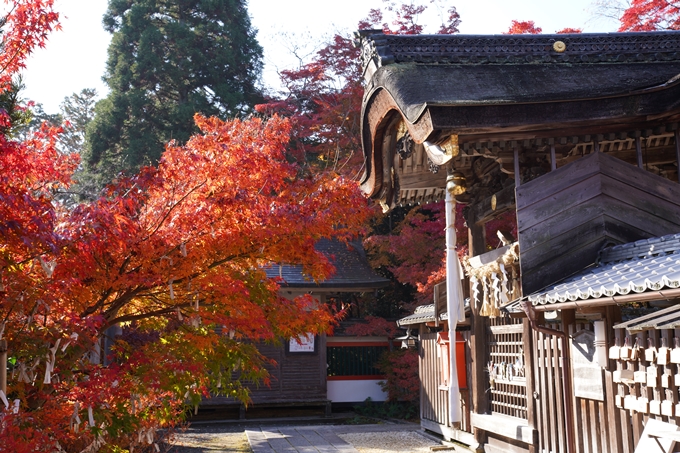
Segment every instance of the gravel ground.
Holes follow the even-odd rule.
[[[183,432],[175,434],[174,439],[168,446],[167,453],[252,453],[245,432],[246,426],[237,424],[195,424]],[[355,447],[361,453],[431,453],[430,447],[442,445],[414,431],[404,431],[370,432],[370,425],[364,425],[365,432],[352,432],[338,433],[338,436]]]
[[[364,433],[354,433],[338,434],[342,439],[351,444],[361,453],[401,453],[405,452],[416,453],[430,453],[430,446],[440,446],[441,444],[435,442],[416,432],[386,432],[376,433],[366,432]]]
[[[245,427],[241,425],[233,425],[218,424],[214,425],[195,425],[189,428],[185,432],[175,434],[174,439],[169,446],[168,453],[250,453],[252,452],[245,434]]]

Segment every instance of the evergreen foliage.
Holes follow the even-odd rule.
[[[262,49],[255,38],[256,32],[251,26],[246,0],[110,0],[103,22],[105,29],[113,35],[104,79],[110,88],[110,94],[96,105],[95,118],[88,127],[84,160],[90,171],[96,172],[102,182],[109,182],[120,171],[133,170],[143,165],[157,162],[167,142],[174,139],[183,144],[196,130],[193,118],[195,113],[223,118],[234,117],[247,113],[259,97],[256,85],[262,66]]]

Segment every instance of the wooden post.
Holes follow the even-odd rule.
[[[569,335],[574,332],[570,332],[569,326],[575,325],[575,309],[570,309],[568,310],[561,310],[562,331]]]
[[[3,339],[0,339],[0,389],[3,393],[7,394],[7,340]]]
[[[486,319],[479,315],[479,308],[473,299],[470,304],[472,316],[472,329],[470,342],[471,356],[472,360],[471,369],[472,408],[473,412],[483,414],[487,412],[488,408],[487,386],[488,380],[485,371],[486,347]],[[485,251],[485,230],[483,225],[470,225],[468,230],[469,242],[469,250],[470,256],[475,256]],[[480,439],[484,438],[480,433]]]
[[[534,376],[533,353],[533,332],[530,326],[528,318],[523,318],[523,346],[526,388],[527,419],[529,427],[536,429],[534,431],[536,438],[531,446],[529,446],[529,452],[532,453],[538,451],[538,434],[539,430],[537,426],[536,413],[535,407],[536,401],[534,397]]]
[[[643,160],[641,148],[641,138],[638,131],[636,131],[635,142],[637,161],[638,167],[642,170],[644,166],[643,164]]]
[[[513,147],[514,159],[514,169],[515,187],[519,187],[521,184],[520,166],[519,159],[519,152],[517,147]]]
[[[551,167],[551,171],[557,170],[556,169],[556,155],[554,142],[550,144]]]
[[[676,156],[676,160],[678,168],[678,182],[680,182],[680,132],[677,128],[674,133],[675,140]]]

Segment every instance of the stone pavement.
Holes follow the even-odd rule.
[[[366,425],[328,425],[306,426],[264,426],[260,428],[246,429],[246,434],[251,447],[254,453],[360,453],[354,447],[340,438],[337,434],[368,432],[409,431],[420,431],[419,424],[407,423],[405,424]]]

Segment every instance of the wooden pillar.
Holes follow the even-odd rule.
[[[529,452],[532,453],[538,451],[538,436],[539,428],[537,424],[535,405],[537,401],[534,397],[535,382],[533,356],[533,333],[528,318],[523,318],[523,346],[526,387],[527,419],[529,427],[534,428],[535,438],[533,444],[529,446]]]
[[[3,339],[0,342],[0,389],[3,393],[7,394],[7,340]]]
[[[513,147],[514,159],[514,170],[515,186],[516,188],[520,186],[521,184],[520,164],[519,159],[519,151],[517,147]]]
[[[680,182],[680,132],[677,128],[674,132],[675,141],[676,155],[676,160],[678,168],[678,172],[677,179],[678,177],[678,182]]]
[[[479,308],[477,301],[471,300],[472,326],[470,345],[472,362],[471,367],[472,412],[484,414],[488,409],[488,403],[487,388],[488,378],[485,372],[486,346],[486,318],[479,315]],[[483,225],[471,225],[468,230],[469,242],[469,252],[470,256],[475,256],[485,252],[485,230]]]
[[[553,141],[550,145],[551,166],[551,171],[557,170],[556,169],[556,155],[554,142]]]
[[[637,160],[637,164],[640,169],[643,169],[644,165],[643,164],[643,160],[641,148],[641,138],[639,132],[640,131],[636,131],[635,142]]]
[[[569,310],[561,310],[562,331],[569,335],[573,333],[569,327],[575,325],[575,312],[574,308]]]

